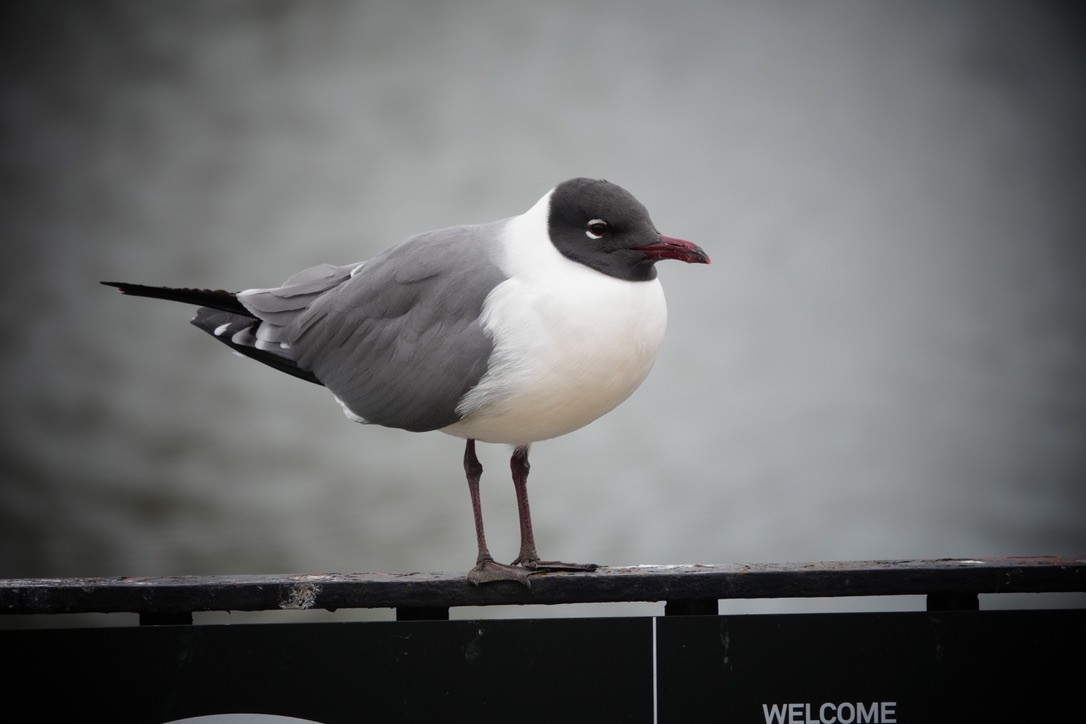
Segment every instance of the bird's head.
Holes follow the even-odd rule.
[[[645,207],[624,188],[604,180],[575,178],[559,184],[550,195],[548,228],[551,241],[564,256],[610,276],[632,281],[647,281],[656,278],[655,263],[663,259],[674,259],[690,263],[710,263],[705,251],[691,242],[661,235],[654,225]]]

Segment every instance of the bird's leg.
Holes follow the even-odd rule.
[[[513,564],[532,570],[541,571],[595,571],[599,566],[595,564],[587,564],[567,563],[559,561],[541,561],[537,553],[533,534],[529,501],[527,491],[527,479],[530,468],[528,459],[529,445],[516,447],[511,457],[510,464],[517,500],[520,525],[521,543],[519,555]]]
[[[529,446],[521,446],[515,448],[510,460],[511,472],[517,500],[521,542],[518,558],[514,561],[514,565],[524,565],[530,568],[539,563],[539,557],[536,550],[531,520],[531,515],[526,486],[530,465],[528,459]]]
[[[475,440],[469,438],[466,444],[464,464],[472,505],[477,539],[478,551],[477,564],[468,572],[468,580],[476,585],[500,581],[509,580],[529,585],[527,575],[523,569],[495,562],[488,549],[485,539],[479,485],[483,468],[477,457],[475,450]]]

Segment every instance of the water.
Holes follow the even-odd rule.
[[[1086,547],[1086,292],[1082,180],[1086,95],[1081,34],[1055,11],[1004,3],[621,3],[524,5],[190,3],[173,7],[135,2],[22,8],[6,26],[3,103],[3,454],[0,470],[0,577],[468,569],[475,555],[459,439],[354,426],[325,391],[234,356],[186,324],[191,311],[162,301],[125,299],[96,283],[103,279],[235,289],[272,285],[312,263],[359,261],[417,231],[520,214],[556,182],[575,175],[598,175],[626,186],[647,205],[662,232],[699,242],[713,256],[713,266],[660,265],[671,313],[668,338],[650,380],[620,409],[578,433],[533,447],[532,503],[543,556],[617,564],[1082,554]],[[490,547],[501,560],[515,556],[518,529],[504,448],[481,446]]]

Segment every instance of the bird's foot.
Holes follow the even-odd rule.
[[[470,582],[476,585],[486,584],[504,581],[512,581],[530,587],[527,571],[515,565],[507,565],[498,563],[491,559],[478,562],[468,573],[467,577]]]
[[[528,558],[517,558],[512,565],[522,567],[534,573],[570,571],[589,572],[594,572],[600,567],[598,564],[590,563],[571,563],[559,561],[543,561],[535,557]]]

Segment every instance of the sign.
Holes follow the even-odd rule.
[[[720,722],[762,724],[881,724],[1062,721],[1061,717],[1078,707],[1074,693],[1082,685],[1076,663],[1086,642],[1086,610],[1058,611],[929,612],[678,617],[656,619],[659,722]]]

